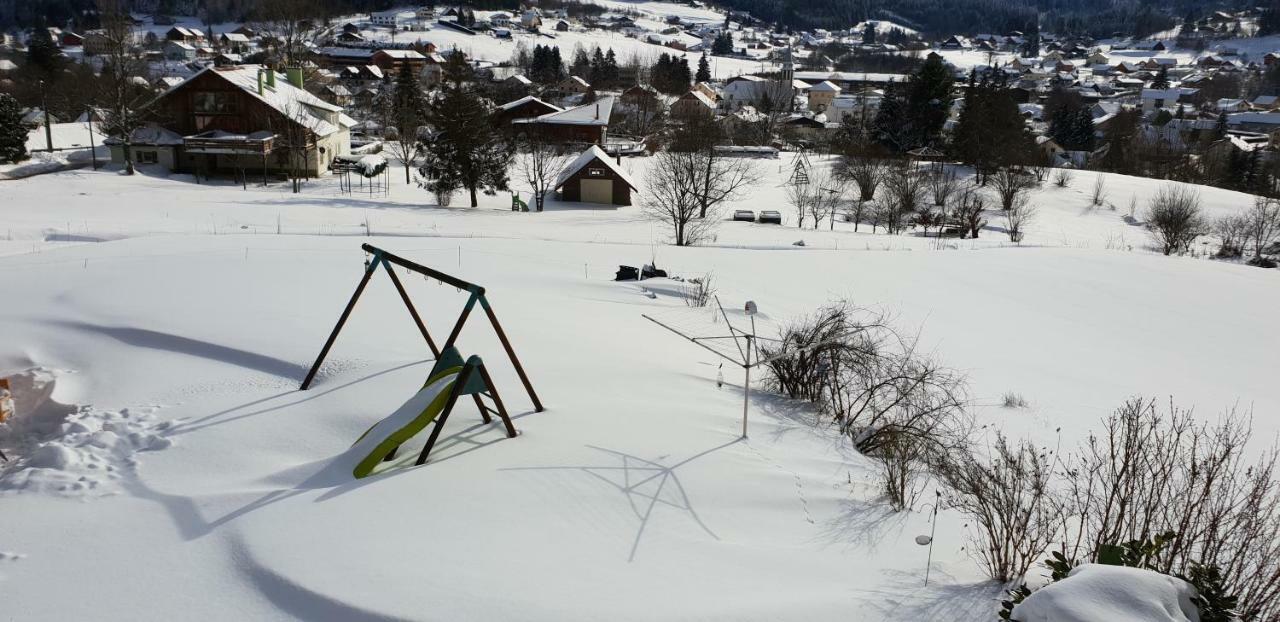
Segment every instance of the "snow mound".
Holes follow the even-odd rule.
[[[121,477],[135,467],[137,452],[167,448],[173,442],[164,435],[173,422],[156,420],[154,407],[114,410],[106,410],[62,404],[51,397],[56,382],[52,371],[42,368],[34,368],[9,377],[16,403],[16,415],[0,427],[0,447],[11,461],[0,465],[0,492],[39,492],[73,496],[99,496],[117,493]]]
[[[1011,619],[1021,622],[1094,622],[1102,620],[1124,620],[1128,622],[1199,622],[1198,610],[1192,601],[1196,594],[1195,589],[1183,580],[1149,570],[1087,563],[1074,569],[1067,578],[1038,590],[1013,609]]]

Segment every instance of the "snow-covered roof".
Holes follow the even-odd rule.
[[[17,69],[17,65],[11,61],[6,59],[0,59],[0,71],[13,71]]]
[[[179,85],[170,88],[160,95],[158,99],[165,97],[191,80],[206,73],[211,73],[236,86],[292,120],[302,125],[319,136],[327,136],[340,130],[339,126],[329,121],[327,113],[342,113],[342,108],[327,102],[312,94],[289,83],[286,74],[276,72],[274,88],[264,86],[259,93],[258,72],[266,70],[260,65],[241,65],[225,67],[207,67]]]
[[[151,146],[175,146],[183,144],[183,137],[179,134],[155,124],[148,124],[136,129],[132,132],[130,141],[132,145]],[[118,137],[109,137],[102,142],[109,145],[122,143]]]
[[[381,49],[377,51],[392,58],[399,59],[409,59],[413,60],[420,59],[425,59],[425,56],[415,50],[389,49]]]
[[[566,125],[607,125],[614,105],[614,95],[600,98],[594,102],[557,112],[547,113],[531,119],[517,119],[512,123],[544,123]]]
[[[838,92],[842,89],[828,80],[824,80],[810,87],[810,91],[815,92]]]
[[[536,102],[553,109],[556,111],[564,110],[559,107],[548,103],[534,96],[526,96],[519,99],[497,106],[498,109],[505,110],[509,110],[530,102]]]
[[[634,190],[639,190],[638,186],[626,172],[614,164],[609,155],[597,145],[593,145],[577,156],[573,162],[566,166],[558,177],[555,186],[556,190],[563,185],[568,179],[597,158],[603,165],[611,170]]]

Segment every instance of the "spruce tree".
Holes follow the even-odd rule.
[[[868,21],[865,26],[862,35],[862,43],[865,45],[872,45],[876,43],[876,32],[875,23]]]
[[[1093,117],[1091,111],[1087,108],[1081,108],[1076,112],[1070,147],[1064,147],[1072,150],[1087,151],[1092,152],[1095,147],[1095,130]]]
[[[614,52],[611,47],[605,55],[603,68],[604,72],[603,86],[608,87],[612,87],[616,86],[620,78],[620,69]]]
[[[426,145],[424,163],[420,170],[424,180],[423,187],[434,192],[465,188],[469,191],[471,207],[478,206],[478,193],[493,194],[508,187],[508,170],[514,152],[490,122],[491,107],[488,101],[480,97],[472,90],[470,66],[460,52],[455,52],[446,63],[444,69],[444,86],[431,102],[428,111],[428,120],[435,132],[433,139]]]
[[[1025,33],[1021,51],[1024,58],[1031,58],[1038,57],[1040,52],[1040,38],[1039,17],[1038,16],[1029,24]]]
[[[28,157],[25,145],[28,133],[21,122],[21,109],[17,100],[8,94],[0,93],[0,162],[15,163],[24,160]]]
[[[1153,89],[1166,89],[1170,88],[1170,83],[1168,77],[1168,73],[1167,66],[1162,65],[1153,80],[1151,87]]]
[[[708,82],[711,78],[710,66],[705,51],[699,60],[698,67],[695,78],[697,82]]]

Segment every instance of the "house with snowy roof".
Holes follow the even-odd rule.
[[[618,205],[631,205],[631,192],[640,190],[632,177],[597,145],[591,145],[566,166],[557,178],[554,189],[559,192],[562,201]]]
[[[156,134],[159,138],[148,143],[140,136],[131,137],[128,147],[135,162],[170,162],[170,170],[208,175],[223,172],[297,172],[311,177],[324,173],[335,156],[350,152],[350,129],[356,122],[342,112],[342,108],[305,91],[301,69],[289,69],[284,74],[258,65],[208,67],[162,93],[147,106],[165,132]],[[124,162],[124,140],[113,136],[113,162]]]
[[[533,118],[516,119],[512,121],[513,130],[537,136],[552,142],[569,144],[578,143],[605,144],[610,118],[616,97],[606,95],[593,102],[564,110],[543,114]]]

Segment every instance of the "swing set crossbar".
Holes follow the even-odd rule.
[[[401,299],[434,356],[438,357],[442,351],[454,345],[477,302],[483,310],[537,411],[542,412],[544,408],[496,315],[486,297],[484,287],[439,271],[365,243],[360,248],[372,256],[357,287],[301,385],[300,390],[308,390],[320,368],[350,316],[368,283],[381,264],[389,275]],[[468,292],[468,300],[443,345],[437,346],[420,315],[412,303],[402,283],[395,273],[392,264]],[[491,396],[500,410],[504,410],[496,393]],[[480,373],[487,377],[487,372],[481,369]]]

